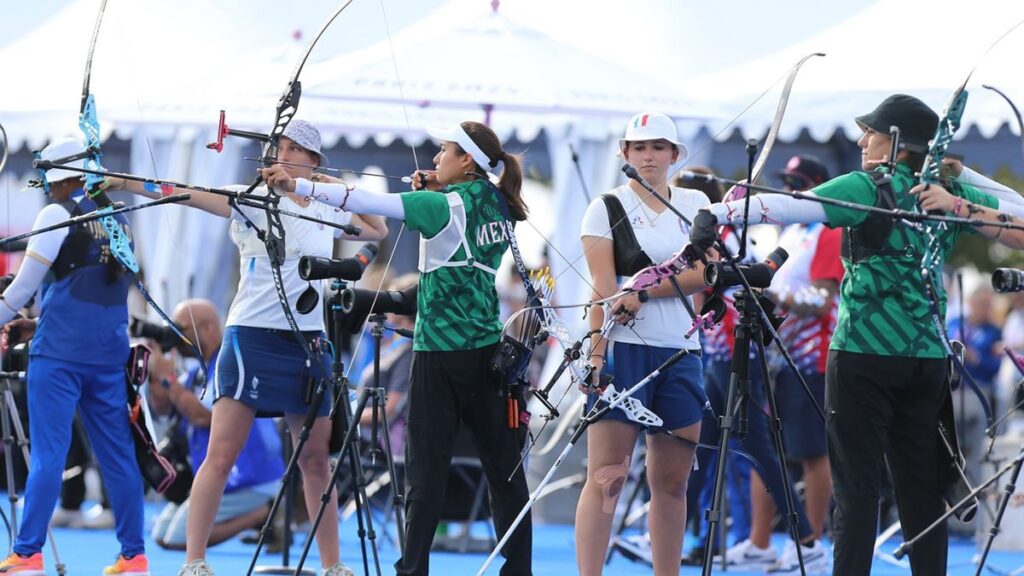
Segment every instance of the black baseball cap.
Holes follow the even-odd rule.
[[[794,190],[805,190],[829,180],[830,176],[827,168],[821,160],[811,155],[795,155],[788,161],[784,170],[776,172],[775,175]]]
[[[915,97],[903,94],[894,94],[881,102],[872,112],[855,118],[856,122],[863,128],[868,128],[888,135],[891,126],[897,126],[900,130],[900,138],[910,151],[925,152],[930,141],[934,136],[938,126],[939,116],[923,102]]]

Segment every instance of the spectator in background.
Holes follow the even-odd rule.
[[[236,461],[230,472],[220,506],[217,510],[209,540],[211,546],[222,542],[249,528],[260,526],[265,520],[270,508],[270,501],[278,490],[284,470],[281,441],[272,419],[256,419]],[[151,343],[149,399],[153,413],[161,415],[180,415],[180,430],[187,438],[193,475],[204,461],[208,449],[214,394],[203,395],[205,387],[198,365],[180,376],[175,371],[173,358],[159,353],[159,345]],[[189,339],[199,344],[207,374],[213,374],[221,346],[223,330],[220,318],[213,304],[206,300],[185,300],[176,309],[172,319]],[[187,499],[181,504],[169,502],[154,521],[152,533],[155,542],[164,549],[185,550],[186,528],[191,500]],[[189,348],[181,347],[182,353],[190,352]]]
[[[991,288],[983,285],[973,291],[969,296],[965,313],[949,319],[947,323],[947,331],[950,338],[962,341],[965,346],[964,365],[970,375],[982,390],[991,406],[995,397],[995,381],[999,370],[1002,354],[1002,330],[993,320],[993,307],[995,295]],[[979,477],[981,458],[985,450],[983,441],[986,427],[984,411],[975,395],[963,386],[953,393],[954,414],[961,447],[965,460],[965,471],[973,484],[982,479]]]

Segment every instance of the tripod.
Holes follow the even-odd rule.
[[[381,568],[372,516],[369,512],[369,502],[366,490],[367,485],[357,435],[359,417],[372,397],[375,431],[377,415],[382,414],[381,420],[385,429],[385,442],[389,472],[395,479],[395,469],[391,457],[390,438],[386,430],[388,425],[386,413],[381,410],[381,404],[384,394],[381,388],[363,389],[354,413],[349,401],[347,380],[344,375],[343,363],[339,355],[335,354],[332,364],[332,385],[340,390],[332,414],[332,418],[342,417],[347,429],[340,450],[349,460],[354,486],[354,496],[363,561],[364,573],[369,573],[369,564],[365,542],[369,538],[376,574],[380,576]],[[346,298],[345,282],[336,279],[331,287],[335,292],[327,303],[328,314],[332,330],[331,337],[334,350],[340,349],[340,341],[343,331],[343,315]],[[313,521],[310,533],[314,535],[330,502],[330,495],[336,484],[341,471],[340,458],[333,470],[325,491],[321,496],[321,504]],[[379,339],[383,332],[383,316],[376,314],[379,328],[375,328],[377,343],[374,362],[376,375],[379,380],[380,348]],[[312,538],[307,538],[297,566],[301,568],[312,544]],[[404,551],[404,533],[399,528],[400,545]],[[402,499],[396,495],[396,504]]]
[[[387,472],[387,480],[377,479],[370,483],[368,496],[373,496],[387,485],[390,489],[393,509],[397,527],[398,544],[400,552],[404,553],[405,547],[404,514],[404,496],[399,489],[390,433],[390,425],[386,408],[386,398],[381,398],[386,391],[381,385],[381,362],[382,340],[385,330],[391,330],[400,336],[412,338],[411,331],[391,327],[385,324],[386,316],[375,312],[368,317],[368,321],[372,323],[371,334],[374,341],[373,386],[369,388],[371,417],[370,439],[371,463],[375,464],[375,454],[382,453],[385,459],[385,468]],[[384,438],[384,449],[380,450],[378,439],[378,431],[382,431]],[[353,507],[359,506],[359,500],[354,498],[351,506],[346,509],[346,513],[350,513]],[[386,529],[391,515],[385,515],[385,537],[391,539]],[[356,413],[360,416],[356,420],[362,421],[361,412]],[[401,412],[401,407],[395,411]]]
[[[2,397],[0,404],[0,429],[2,429],[4,448],[4,459],[10,511],[12,552],[14,535],[18,533],[16,507],[18,499],[14,476],[14,460],[13,453],[15,438],[11,433],[13,429],[17,437],[17,444],[21,450],[23,458],[27,466],[30,460],[29,442],[21,422],[13,393],[10,386],[12,379],[27,382],[25,372],[0,372],[0,393]],[[47,538],[50,544],[58,574],[62,576],[66,573],[66,566],[61,562],[56,543],[51,528],[47,527]]]
[[[709,535],[715,534],[715,527],[722,519],[721,508],[723,500],[729,440],[735,427],[737,435],[742,438],[746,436],[748,419],[747,414],[750,394],[749,357],[751,340],[756,342],[766,398],[770,409],[769,421],[775,450],[779,461],[788,519],[791,536],[795,544],[802,575],[804,570],[797,515],[788,471],[784,464],[786,460],[776,402],[771,388],[762,329],[762,317],[758,315],[759,299],[764,297],[745,287],[734,294],[735,307],[739,315],[735,330],[735,344],[725,410],[720,418],[719,429],[719,443],[711,508],[706,514],[709,523],[708,530]],[[712,571],[714,537],[709,537],[705,546],[702,573],[706,576]],[[723,568],[726,559],[723,554]]]
[[[278,566],[259,566],[252,571],[257,574],[278,575],[282,576],[294,574],[295,570],[289,566],[290,550],[292,538],[291,520],[293,516],[295,493],[295,484],[290,484],[284,493],[283,506],[283,514],[285,519],[281,536],[283,540],[282,551],[282,563]],[[285,451],[285,459],[290,460],[294,452],[289,433],[284,441]],[[314,570],[304,570],[300,573],[304,576],[315,576]],[[273,514],[268,514],[268,522],[273,523]]]
[[[307,441],[318,414],[327,390],[328,380],[323,378],[317,378],[317,384],[301,429],[297,436],[298,441],[289,459],[281,482],[281,486],[272,504],[266,520],[260,531],[255,550],[246,575],[250,576],[253,572],[264,543],[270,533],[272,522],[294,479],[299,457]],[[339,338],[340,328],[337,324],[340,320],[340,314],[335,313],[352,304],[351,294],[344,281],[335,280],[330,288],[335,291],[327,303],[327,310],[334,319],[335,325],[335,340]],[[303,567],[324,509],[322,505],[315,524],[309,534],[297,566],[290,573],[300,576],[304,574]],[[343,382],[342,371],[342,362],[336,353],[332,362],[332,376],[330,380],[331,385]],[[327,504],[334,479],[333,475],[322,504]],[[337,399],[347,407],[348,395],[339,393]],[[339,350],[339,346],[332,339],[332,344],[335,351]],[[364,568],[366,564],[365,543],[363,546]],[[360,538],[364,534],[360,515]],[[373,552],[376,558],[376,547]],[[287,540],[284,545],[287,550]],[[373,535],[371,526],[371,540]]]

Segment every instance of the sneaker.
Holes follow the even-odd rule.
[[[331,567],[322,569],[321,576],[354,576],[354,572],[341,562],[338,562]]]
[[[119,555],[115,563],[104,568],[103,575],[109,575],[138,576],[149,576],[148,560],[145,554],[138,554],[129,558]]]
[[[115,528],[115,519],[112,510],[101,508],[100,511],[85,517],[83,527],[88,529],[101,530],[107,530]],[[90,510],[91,514],[95,510]],[[100,508],[99,505],[94,508]]]
[[[58,527],[76,529],[83,528],[85,520],[82,510],[71,510],[58,507],[51,516],[50,527]]]
[[[777,564],[778,560],[776,552],[773,548],[761,549],[748,539],[726,549],[726,568],[738,571],[763,571]],[[721,566],[721,555],[714,557],[713,564]]]
[[[13,553],[0,563],[0,573],[5,574],[19,574],[23,576],[45,576],[43,561],[43,556],[41,552],[38,552],[26,557]]]
[[[653,560],[649,533],[639,535],[635,535],[626,537],[617,537],[613,539],[612,546],[625,557],[634,562],[640,562],[653,567]]]
[[[820,540],[816,540],[811,547],[804,545],[801,550],[805,573],[810,574],[829,574],[830,563],[828,550]],[[782,556],[777,563],[765,571],[777,574],[800,574],[799,560],[796,546],[792,540],[788,540]]]
[[[185,563],[179,571],[178,576],[214,576],[214,573],[210,567],[204,559],[198,559]]]

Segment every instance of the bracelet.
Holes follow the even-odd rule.
[[[963,197],[957,196],[954,206],[953,213],[954,216],[959,217],[959,212],[963,205]]]
[[[340,209],[345,210],[350,194],[354,187],[345,183],[346,189],[345,195],[343,201],[339,207]]]

